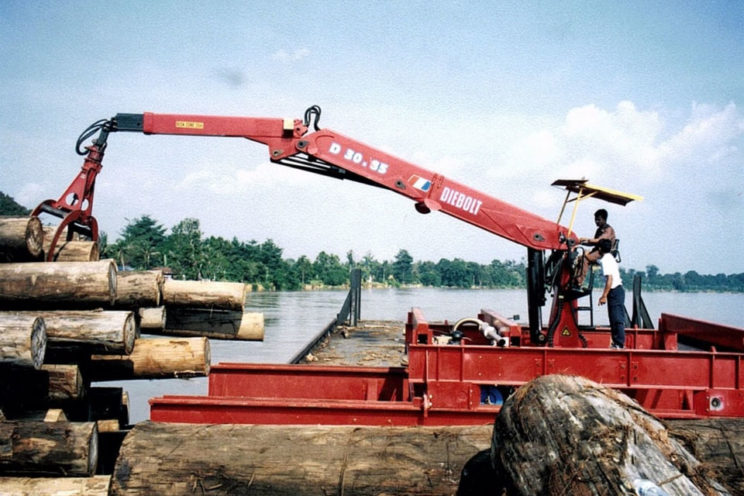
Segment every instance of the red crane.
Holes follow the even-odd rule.
[[[314,106],[306,110],[304,120],[292,119],[143,113],[139,114],[117,114],[113,119],[97,121],[84,131],[77,143],[77,151],[86,158],[81,172],[58,200],[45,200],[33,211],[35,215],[44,212],[59,216],[63,219],[52,242],[51,257],[61,232],[68,226],[68,240],[75,230],[97,240],[99,227],[92,213],[95,178],[100,171],[109,133],[114,132],[138,132],[146,134],[231,137],[244,138],[268,145],[270,160],[275,163],[335,178],[354,181],[387,189],[413,200],[418,212],[440,211],[528,248],[528,306],[532,342],[537,345],[580,346],[582,339],[577,319],[577,298],[587,293],[572,290],[574,258],[581,252],[574,249],[578,239],[570,229],[436,173],[391,155],[334,131],[317,127],[321,108]],[[546,290],[552,292],[553,300],[548,327],[543,329],[541,311],[546,302]],[[621,194],[609,195],[606,191],[594,194],[610,201],[628,202],[632,199]],[[564,185],[572,192],[578,183],[587,195],[586,181],[574,181]],[[81,150],[81,143],[98,131],[98,138],[90,145]],[[551,251],[546,272],[544,254]]]
[[[527,281],[529,324],[526,328],[489,310],[482,310],[477,319],[464,319],[454,325],[429,323],[418,310],[412,309],[406,327],[407,368],[288,366],[244,364],[225,364],[212,367],[209,397],[167,397],[150,400],[152,420],[198,422],[299,423],[438,424],[490,422],[498,408],[480,401],[493,386],[515,387],[539,375],[554,373],[579,374],[625,391],[652,412],[666,417],[744,416],[744,330],[663,314],[658,331],[637,325],[628,330],[626,350],[609,350],[609,330],[578,325],[578,300],[592,292],[573,288],[581,250],[571,226],[565,226],[541,217],[336,132],[318,127],[320,110],[316,105],[306,110],[304,120],[294,119],[164,114],[122,114],[92,124],[79,138],[76,151],[86,157],[83,168],[59,200],[46,200],[33,213],[46,212],[63,218],[53,241],[54,245],[65,226],[97,240],[98,230],[92,211],[94,184],[111,132],[244,138],[268,145],[271,162],[311,172],[385,188],[413,200],[418,212],[440,211],[528,248]],[[623,205],[639,197],[591,185],[583,180],[559,180],[553,184],[567,189],[565,205],[590,196]],[[543,326],[541,312],[548,292],[553,294],[548,326]],[[698,344],[694,351],[680,351],[678,337]],[[95,142],[81,151],[81,143],[98,132]],[[440,344],[434,335],[450,335],[449,344]]]

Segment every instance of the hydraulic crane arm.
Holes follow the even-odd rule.
[[[270,158],[273,162],[342,179],[348,179],[385,188],[409,198],[416,203],[416,209],[422,213],[438,210],[526,247],[538,250],[564,249],[576,242],[576,236],[560,225],[433,172],[393,156],[329,129],[317,129],[308,133],[309,117],[306,113],[306,122],[296,119],[263,118],[144,113],[140,114],[118,114],[112,121],[112,130],[174,135],[241,137],[265,144],[269,147]]]
[[[347,179],[387,189],[411,199],[420,213],[428,213],[437,210],[528,248],[528,302],[531,340],[535,343],[553,345],[553,337],[559,329],[561,338],[569,346],[580,345],[576,311],[577,305],[571,287],[573,262],[576,252],[577,236],[567,228],[474,189],[331,130],[318,128],[320,108],[312,105],[305,113],[304,120],[294,119],[144,113],[140,114],[118,114],[112,119],[98,121],[85,130],[78,140],[76,151],[86,157],[82,170],[59,200],[45,200],[33,211],[34,216],[44,212],[63,218],[51,242],[47,260],[52,260],[56,244],[66,227],[69,240],[75,230],[97,241],[98,237],[97,223],[91,212],[96,175],[100,170],[109,135],[113,132],[137,132],[147,134],[229,137],[245,138],[268,146],[270,160],[275,163],[341,179]],[[542,331],[541,307],[545,304],[545,291],[548,286],[555,289],[548,333]],[[552,249],[549,272],[545,270],[543,253]],[[81,150],[82,142],[99,132],[92,144]]]

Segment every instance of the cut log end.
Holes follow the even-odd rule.
[[[5,262],[27,262],[40,259],[43,251],[44,232],[40,220],[34,216],[26,217],[0,217],[0,261]]]
[[[34,368],[38,370],[43,364],[46,351],[47,341],[46,325],[44,319],[38,317],[34,319],[32,326],[31,341],[31,348]]]
[[[30,255],[34,258],[40,257],[43,249],[44,233],[41,222],[38,217],[33,216],[29,218],[25,233],[26,241],[26,246]]]
[[[124,352],[125,354],[129,354],[133,351],[135,340],[137,336],[137,331],[136,320],[133,313],[129,312],[125,320],[124,325],[123,331],[124,343],[125,347]]]

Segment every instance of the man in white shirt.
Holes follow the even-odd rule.
[[[624,303],[625,295],[621,279],[617,262],[610,252],[612,248],[612,242],[608,239],[600,239],[597,246],[601,256],[599,260],[602,270],[602,274],[605,278],[605,286],[602,295],[599,300],[599,306],[607,304],[610,325],[612,336],[611,348],[624,348],[625,342],[625,320]]]

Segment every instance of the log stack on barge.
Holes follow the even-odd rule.
[[[162,270],[118,272],[112,260],[98,260],[98,242],[74,239],[57,244],[53,258],[48,256],[49,243],[38,217],[0,218],[0,432],[0,494],[110,494],[110,477],[123,439],[130,430],[128,396],[124,388],[100,386],[101,381],[207,376],[211,366],[209,338],[263,340],[263,315],[244,311],[246,284],[167,280]],[[194,316],[187,322],[168,326],[168,313],[188,311]],[[140,330],[152,336],[141,337]]]

